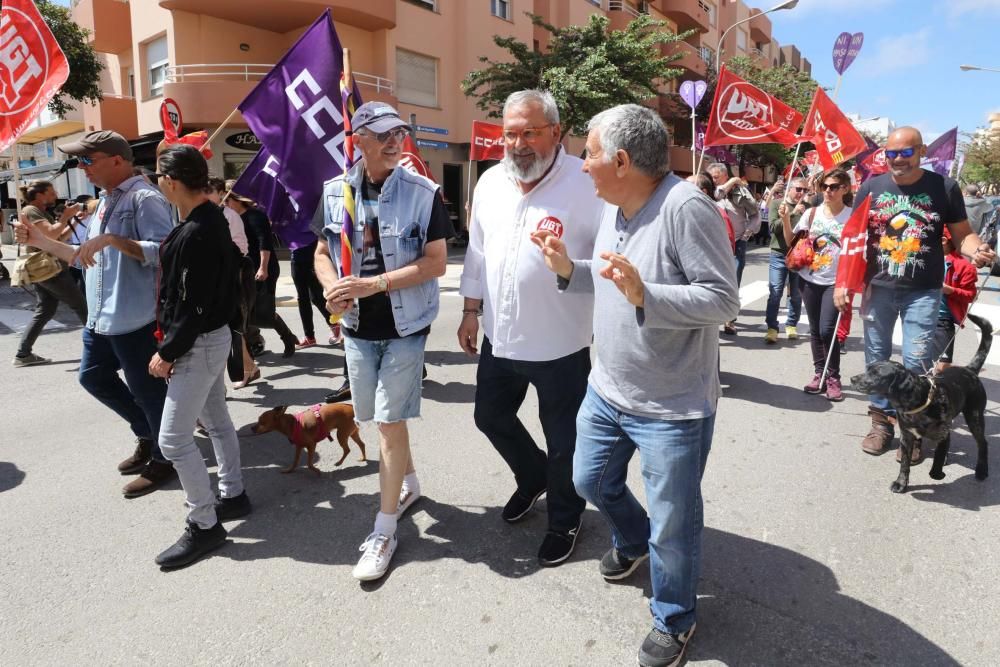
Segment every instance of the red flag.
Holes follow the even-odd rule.
[[[868,220],[871,198],[870,193],[861,204],[854,209],[841,233],[841,243],[835,288],[845,288],[851,291],[859,292],[863,290],[866,270],[866,252]]]
[[[472,136],[470,147],[470,160],[502,160],[504,156],[503,130],[501,126],[480,121],[473,121]]]
[[[867,146],[865,139],[821,88],[817,87],[800,139],[812,142],[816,147],[822,167],[826,170],[831,169],[865,150]]]
[[[413,140],[411,135],[407,134],[402,145],[402,153],[400,161],[401,166],[429,179],[436,183],[436,180],[421,155],[418,147]]]
[[[0,11],[0,151],[8,148],[34,121],[67,80],[69,73],[69,65],[55,38],[31,0],[5,0]]]
[[[774,97],[731,73],[723,66],[717,83],[704,144],[708,146],[761,143],[779,143],[787,147],[795,144],[799,139],[795,133],[803,121],[802,114]]]

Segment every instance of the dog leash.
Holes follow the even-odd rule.
[[[911,415],[919,413],[925,410],[930,406],[934,396],[936,387],[933,378],[928,378],[930,385],[930,389],[925,403],[917,409],[902,411],[903,414]]]

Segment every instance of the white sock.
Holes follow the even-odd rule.
[[[415,472],[405,475],[402,485],[402,491],[410,491],[416,495],[420,495],[420,485]]]
[[[397,518],[395,513],[391,514],[379,512],[376,517],[374,528],[374,532],[392,537],[395,534],[397,526]]]

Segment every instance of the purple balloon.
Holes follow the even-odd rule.
[[[707,89],[706,81],[684,81],[679,88],[679,92],[682,98],[692,109],[696,107],[704,96]]]
[[[835,42],[833,53],[833,65],[839,76],[842,75],[853,62],[857,56],[863,44],[864,36],[861,32],[853,34],[846,32],[840,34]]]

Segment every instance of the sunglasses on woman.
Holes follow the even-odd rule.
[[[834,191],[844,186],[840,183],[825,183],[820,186],[821,190],[830,191]]]
[[[911,158],[915,154],[916,148],[914,147],[908,147],[908,148],[897,150],[893,150],[887,149],[884,151],[886,158],[892,160],[898,158],[896,157]]]

